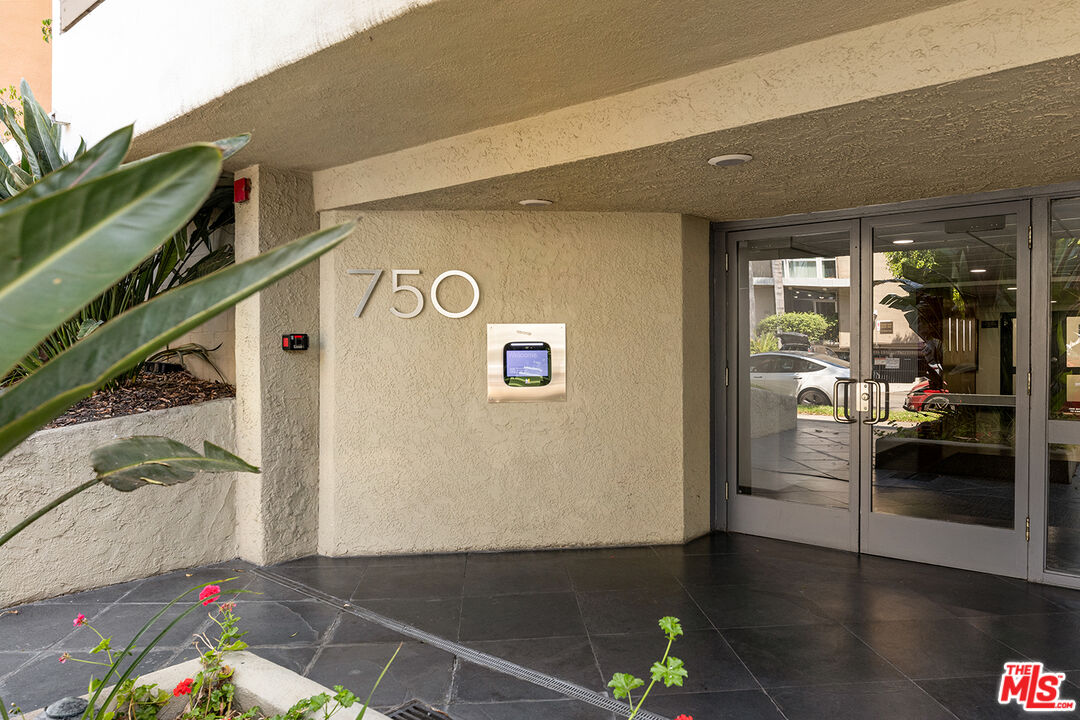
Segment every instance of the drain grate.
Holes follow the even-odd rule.
[[[448,716],[429,707],[418,701],[413,701],[388,713],[387,716],[393,720],[451,720]]]
[[[566,697],[582,701],[626,719],[634,712],[630,705],[594,691],[462,645],[385,616],[363,607],[355,605],[293,579],[262,568],[254,568],[250,573],[278,584],[323,603],[340,609],[346,612],[455,655],[461,660],[558,692]],[[661,716],[641,709],[634,717],[638,720],[667,720]]]

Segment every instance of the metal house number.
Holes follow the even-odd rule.
[[[431,302],[439,313],[450,318],[461,318],[467,316],[477,307],[480,297],[479,287],[475,279],[469,274],[460,270],[447,270],[438,276],[432,284],[430,291]],[[442,281],[451,276],[463,277],[471,286],[473,294],[472,303],[462,312],[450,312],[441,305],[438,299],[438,289]],[[406,292],[415,296],[417,305],[409,312],[398,311],[392,304],[389,311],[399,318],[412,318],[417,316],[424,307],[424,296],[419,288],[399,282],[399,276],[408,275],[420,275],[420,270],[412,269],[392,269],[391,274],[391,285],[392,293]],[[361,300],[353,316],[360,318],[384,270],[380,269],[351,269],[346,272],[351,275],[370,275],[371,279]]]

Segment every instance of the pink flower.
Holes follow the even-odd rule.
[[[221,611],[226,612],[232,612],[236,607],[236,602],[228,602],[226,603],[222,603],[220,606]]]
[[[71,657],[69,653],[65,652],[58,659],[61,664],[66,663],[69,658]]]
[[[221,590],[218,585],[208,585],[199,593],[199,599],[205,607],[215,601],[220,594]]]
[[[194,681],[192,678],[187,678],[179,683],[173,691],[173,695],[176,697],[183,695],[191,694],[192,690],[192,685]]]
[[[674,720],[694,720],[691,716],[683,714],[678,715]]]
[[[76,617],[73,621],[73,626],[78,627],[78,626],[87,624],[85,615],[80,613]]]

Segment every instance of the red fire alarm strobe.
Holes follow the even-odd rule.
[[[294,351],[307,350],[309,346],[308,334],[287,334],[282,336],[282,349],[288,351]]]
[[[243,203],[249,201],[251,186],[251,181],[247,178],[239,178],[234,181],[234,203]]]

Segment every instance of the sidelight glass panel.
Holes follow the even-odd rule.
[[[1050,268],[1049,400],[1050,420],[1080,420],[1080,199],[1057,200],[1051,203]]]
[[[873,326],[873,378],[888,383],[889,418],[873,426],[872,512],[1008,528],[1013,526],[1016,455],[1016,359],[1017,227],[1015,214],[875,227],[873,238]]]
[[[836,381],[851,376],[847,359],[851,351],[849,231],[790,236],[778,229],[776,237],[739,244],[740,272],[739,422],[741,434],[738,493],[792,502],[847,509],[849,500],[851,425],[834,422],[833,392]]]

